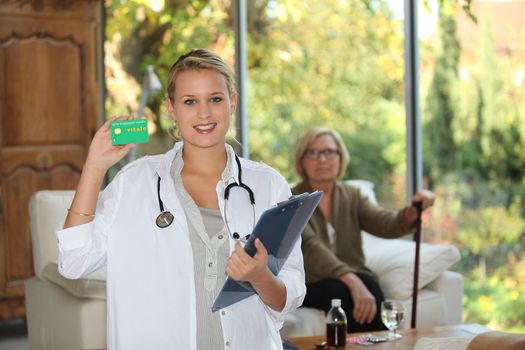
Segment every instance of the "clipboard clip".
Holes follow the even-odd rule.
[[[290,196],[287,200],[283,201],[277,203],[277,206],[279,206],[286,203],[296,199],[306,198],[309,194],[308,192],[304,192],[304,193],[296,195],[294,195]]]

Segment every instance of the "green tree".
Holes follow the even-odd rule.
[[[479,257],[479,277],[481,282],[485,281],[487,274],[487,261],[493,257],[494,249],[500,245],[507,244],[512,244],[519,241],[523,228],[525,225],[525,221],[520,215],[520,205],[516,197],[516,199],[508,210],[505,206],[483,207],[474,210],[465,208],[463,211],[459,229],[458,240],[462,246],[468,246],[470,251]]]
[[[456,34],[456,6],[452,5],[442,4],[439,13],[439,40],[435,50],[435,62],[434,73],[427,98],[428,121],[424,126],[427,137],[424,141],[426,166],[427,169],[432,169],[429,175],[433,178],[457,168],[457,147],[454,137],[454,122],[457,117],[457,102],[455,90],[457,83],[457,71],[460,53],[460,46]]]
[[[461,90],[473,89],[478,93],[474,96],[462,97],[466,104],[471,104],[467,108],[461,124],[456,129],[456,135],[459,128],[465,136],[459,144],[460,152],[460,169],[472,171],[480,175],[484,181],[490,182],[496,187],[506,192],[506,199],[502,202],[505,206],[509,206],[512,198],[518,195],[523,195],[524,163],[525,141],[523,135],[524,129],[521,124],[523,120],[523,112],[518,103],[519,90],[511,77],[515,74],[519,65],[504,57],[497,58],[495,45],[489,18],[485,15],[480,22],[480,43],[477,66],[473,73],[472,83],[464,83]]]
[[[512,91],[513,80],[509,79],[503,79],[504,74],[509,77],[513,71],[494,69],[502,64],[497,62],[495,45],[490,22],[488,18],[484,18],[481,27],[482,42],[479,55],[480,59],[477,75],[480,88],[480,100],[485,101],[479,111],[480,117],[484,122],[484,137],[482,146],[486,160],[486,168],[480,169],[487,179],[494,181],[508,192],[508,199],[505,205],[510,205],[510,199],[520,190],[514,185],[519,184],[523,188],[522,182],[525,175],[525,160],[523,155],[525,150],[525,140],[522,135],[522,128],[519,124],[523,119],[509,97]]]

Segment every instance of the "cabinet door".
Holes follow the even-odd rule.
[[[32,246],[29,225],[28,204],[31,193],[43,189],[75,189],[90,140],[99,124],[101,107],[99,74],[100,32],[100,3],[96,1],[24,1],[0,2],[0,177],[1,184],[0,221],[0,320],[25,315],[23,281],[33,275]]]

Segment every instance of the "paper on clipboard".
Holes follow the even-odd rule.
[[[315,209],[318,205],[323,194],[321,190],[292,197],[288,200],[280,203],[276,206],[266,210],[260,217],[251,235],[244,248],[247,253],[252,257],[256,251],[254,244],[254,239],[259,238],[268,252],[268,266],[270,270],[274,275],[278,274],[292,250],[297,240],[300,236]],[[246,282],[238,282],[228,277],[224,285],[216,299],[212,307],[212,311],[216,311],[248,297],[256,293],[250,283]]]

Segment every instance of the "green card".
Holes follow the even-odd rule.
[[[111,127],[112,143],[113,146],[134,143],[141,143],[148,142],[149,139],[148,134],[147,120],[142,118],[140,119],[126,120],[111,122],[110,125]]]

